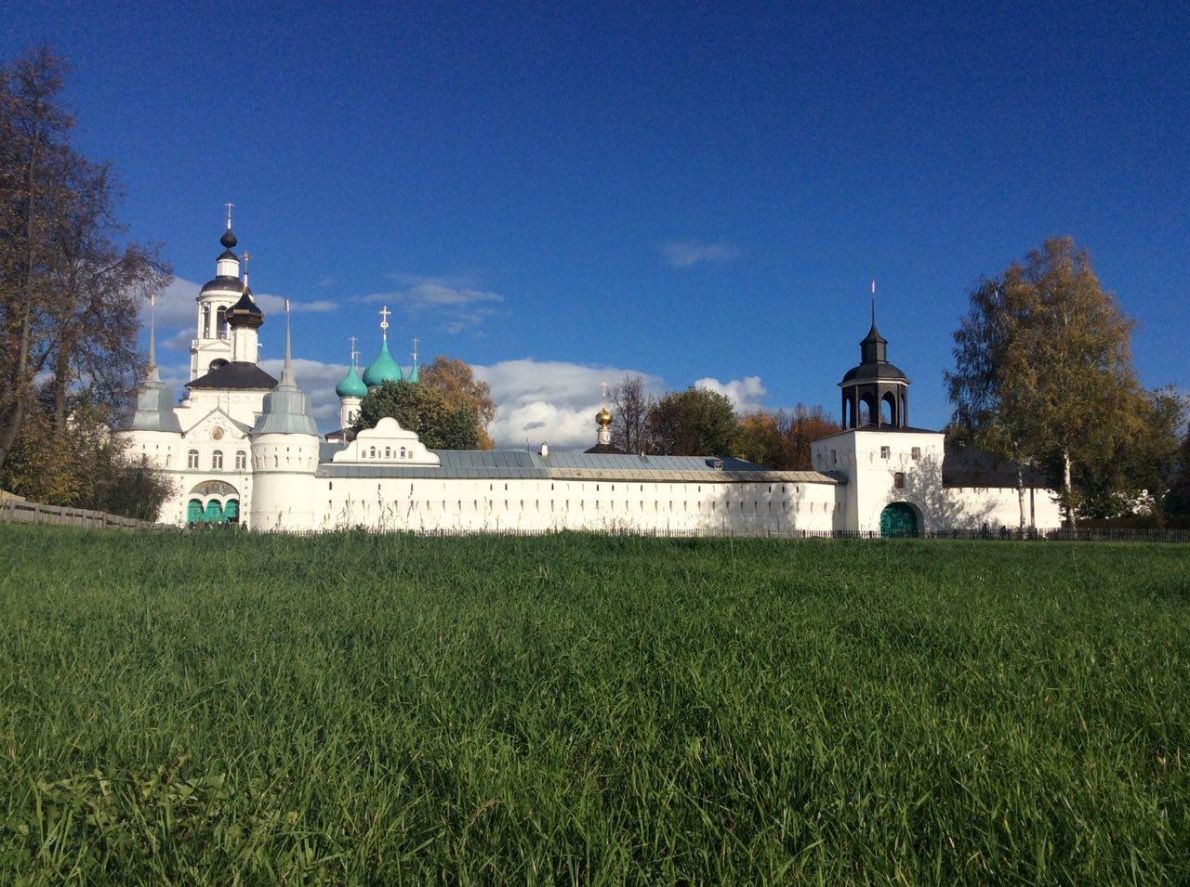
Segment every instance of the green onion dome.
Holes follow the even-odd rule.
[[[337,385],[335,390],[338,397],[342,398],[349,397],[362,398],[367,395],[368,390],[366,385],[357,373],[356,367],[352,364],[343,378]]]
[[[386,338],[385,338],[380,352],[376,358],[366,369],[363,375],[363,382],[369,388],[374,387],[389,381],[401,381],[404,377],[400,368],[389,352]]]

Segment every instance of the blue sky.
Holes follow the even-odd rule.
[[[446,353],[472,363],[492,384],[502,407],[494,430],[501,443],[586,444],[601,380],[638,370],[660,389],[713,379],[746,407],[819,403],[837,413],[837,381],[854,362],[867,324],[869,279],[878,279],[880,329],[890,341],[890,358],[910,374],[912,423],[937,428],[949,414],[941,380],[970,287],[1054,234],[1069,234],[1091,251],[1100,277],[1138,321],[1133,350],[1144,383],[1190,386],[1186,297],[1190,272],[1190,12],[1184,4],[880,4],[456,4],[438,2],[375,5],[9,4],[0,53],[6,60],[44,41],[74,65],[68,93],[79,119],[77,143],[89,156],[113,160],[127,189],[123,213],[134,239],[161,242],[180,280],[162,322],[174,333],[200,283],[212,276],[224,201],[234,201],[240,246],[252,252],[252,289],[295,299],[295,346],[323,428],[333,426],[331,388],[346,361],[348,336],[359,335],[366,363],[378,349],[378,305],[394,308],[394,351],[417,334],[425,357]],[[275,312],[262,330],[265,358],[280,357],[281,327]],[[187,357],[180,349],[161,358],[180,366]]]

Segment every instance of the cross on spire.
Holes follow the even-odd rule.
[[[226,229],[230,231],[232,227],[232,210],[234,206],[234,203],[229,202],[225,204],[226,210]]]
[[[353,336],[350,339],[350,358],[352,363],[352,367],[356,366],[358,358],[360,354],[357,349],[357,337]]]
[[[389,326],[388,318],[392,313],[385,304],[379,312],[381,319],[380,326],[386,337],[386,333]]]
[[[871,282],[871,308],[872,326],[875,327],[876,319],[876,281],[874,277]]]
[[[608,383],[605,381],[601,383],[602,396],[601,399],[603,404],[605,404],[608,398],[609,388]]]
[[[412,340],[412,358],[415,364],[418,358],[418,354],[419,338],[415,336]]]

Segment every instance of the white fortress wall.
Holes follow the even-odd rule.
[[[759,482],[684,482],[543,478],[334,477],[321,471],[314,488],[323,509],[322,529],[361,527],[373,530],[524,532],[575,530],[710,534],[723,532],[788,533],[796,530],[829,531],[841,526],[844,506],[835,483]]]

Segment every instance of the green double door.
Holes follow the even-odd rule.
[[[912,507],[904,503],[893,503],[883,509],[880,518],[881,537],[897,537],[916,536],[919,530],[916,512]]]
[[[199,523],[220,524],[218,523],[238,522],[238,501],[234,499],[230,500],[224,506],[214,500],[209,501],[204,508],[203,504],[200,500],[194,499],[189,501],[187,511],[187,521],[192,524]]]

